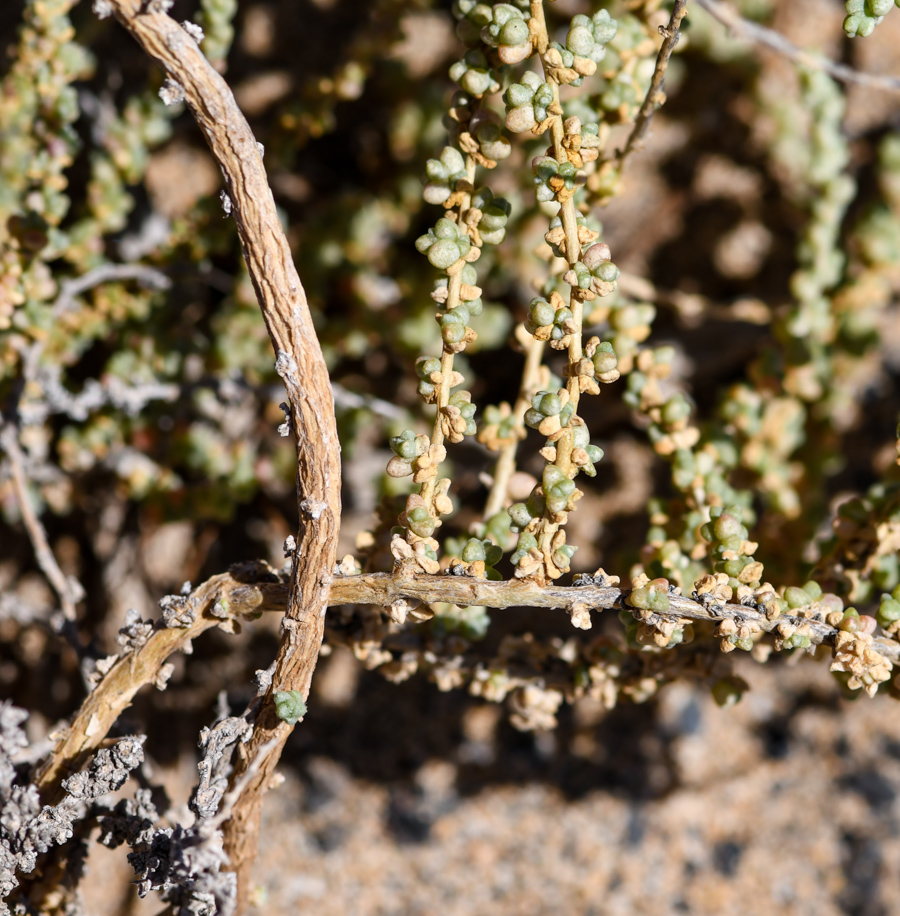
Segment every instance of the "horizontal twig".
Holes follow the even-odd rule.
[[[389,402],[372,395],[361,394],[351,391],[338,383],[332,381],[332,390],[336,407],[347,410],[361,409],[366,410],[390,420],[406,421],[409,415],[408,411],[400,408]]]
[[[137,416],[151,401],[173,402],[189,388],[183,386],[155,381],[130,383],[112,374],[102,381],[87,379],[80,393],[73,393],[62,383],[62,369],[58,366],[41,366],[29,373],[29,379],[42,389],[40,396],[34,394],[18,405],[18,412],[22,426],[33,426],[45,422],[51,415],[63,415],[78,422],[84,422],[94,412],[108,405],[122,411],[130,417]]]
[[[693,0],[739,38],[764,46],[794,61],[802,66],[823,71],[840,82],[852,83],[890,92],[900,92],[900,78],[877,74],[866,73],[797,46],[778,32],[743,18],[733,9],[719,0]]]
[[[447,602],[463,607],[476,605],[496,609],[523,607],[557,609],[569,612],[581,605],[594,610],[635,610],[625,602],[632,589],[595,585],[573,586],[539,586],[527,580],[492,581],[461,576],[420,576],[413,578],[402,578],[384,573],[340,578],[332,582],[329,606],[349,604],[373,605],[387,607],[397,600],[417,600],[424,604]],[[774,620],[752,607],[736,604],[709,607],[690,598],[670,593],[668,611],[653,614],[646,622],[688,620],[718,622],[730,618],[737,624],[751,624],[766,632],[773,632],[783,623],[798,627],[809,624],[811,641],[816,644],[833,640],[838,631],[827,624],[801,617],[783,614]],[[893,660],[900,657],[900,645],[892,640],[880,639],[876,641],[877,651]]]
[[[60,291],[52,309],[54,317],[58,317],[73,307],[75,298],[84,292],[106,282],[130,280],[136,280],[143,286],[158,290],[165,290],[171,287],[171,281],[165,273],[154,268],[139,264],[103,264],[76,278],[63,280],[60,285]]]
[[[77,769],[99,744],[142,686],[156,682],[168,657],[176,651],[187,651],[191,641],[210,627],[228,625],[229,621],[270,611],[285,612],[288,599],[288,583],[272,581],[241,581],[230,574],[217,575],[193,590],[185,600],[197,616],[188,627],[158,627],[141,647],[117,661],[86,700],[72,725],[59,740],[50,759],[39,773],[37,783],[48,804],[55,798],[61,779]],[[411,577],[380,573],[335,578],[330,587],[328,606],[363,605],[390,607],[394,602],[449,603],[461,606],[482,606],[499,610],[515,608],[540,608],[570,611],[585,607],[596,611],[624,609],[636,613],[625,601],[631,589],[597,585],[541,587],[527,580],[492,581],[453,575],[423,575]],[[647,623],[689,620],[717,623],[727,619],[772,633],[783,622],[796,627],[808,625],[812,644],[832,642],[838,631],[827,624],[794,615],[782,615],[772,621],[755,608],[736,604],[710,607],[681,595],[669,594],[669,610],[648,616]],[[900,643],[884,638],[875,639],[874,649],[892,661],[900,660]]]

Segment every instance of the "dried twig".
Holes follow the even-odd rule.
[[[651,83],[632,130],[625,145],[617,154],[616,158],[620,170],[630,153],[641,148],[656,110],[665,102],[665,94],[662,89],[670,58],[680,38],[680,28],[687,11],[687,0],[676,0],[668,25],[659,29],[664,39],[658,55]]]
[[[105,264],[90,270],[77,278],[64,280],[60,285],[60,292],[53,306],[53,314],[56,318],[73,307],[75,298],[84,292],[106,282],[136,279],[141,285],[152,289],[163,290],[171,288],[171,281],[167,275],[157,269],[138,264]]]
[[[375,414],[389,420],[407,421],[408,411],[380,398],[370,395],[364,395],[351,391],[338,383],[332,383],[332,390],[336,406],[346,410],[354,410],[358,409],[370,411]]]
[[[625,600],[632,590],[594,584],[573,586],[537,585],[529,580],[507,580],[499,582],[462,576],[426,576],[405,577],[388,574],[366,574],[335,579],[331,587],[329,605],[357,604],[387,607],[401,599],[413,599],[425,604],[445,602],[463,607],[477,605],[497,609],[523,607],[571,610],[578,604],[594,610],[633,610]],[[809,625],[811,641],[817,644],[833,640],[838,631],[826,623],[783,614],[772,621],[754,607],[737,604],[710,606],[680,595],[670,594],[670,610],[652,615],[666,621],[689,620],[719,622],[728,618],[740,624],[751,624],[766,632],[773,632],[782,624],[797,626]],[[877,651],[893,660],[900,659],[900,645],[893,640],[877,639]]]
[[[47,804],[59,800],[61,779],[78,769],[97,747],[142,686],[156,682],[169,655],[187,647],[190,641],[211,627],[266,611],[283,612],[288,605],[289,589],[284,583],[274,581],[246,582],[227,574],[214,577],[194,589],[184,602],[197,616],[187,627],[157,628],[141,647],[117,660],[87,699],[71,727],[64,733],[36,780]],[[327,599],[331,607],[354,604],[387,607],[404,599],[425,604],[444,602],[461,606],[482,606],[499,610],[522,607],[556,609],[571,612],[578,607],[597,611],[631,609],[626,600],[630,590],[596,584],[569,586],[548,585],[542,587],[529,580],[492,581],[464,576],[436,575],[409,576],[379,573],[334,578]],[[735,604],[712,606],[672,593],[668,611],[653,614],[650,621],[677,622],[683,619],[718,623],[728,619],[769,633],[784,624],[793,627],[808,626],[812,644],[831,643],[839,631],[825,623],[784,613],[772,621],[754,607]],[[894,640],[876,637],[872,648],[893,662],[900,660],[900,645]]]
[[[84,597],[84,589],[75,577],[64,575],[49,544],[45,530],[32,504],[25,470],[26,458],[19,444],[15,425],[0,415],[0,446],[6,453],[23,521],[33,546],[38,564],[58,595],[63,614],[67,621],[75,621],[77,603]]]
[[[199,829],[204,833],[211,834],[218,829],[231,817],[234,807],[251,781],[256,777],[267,756],[273,751],[277,742],[277,738],[272,738],[260,747],[250,764],[233,786],[223,797],[218,812],[211,818],[202,822]]]
[[[176,651],[190,651],[191,641],[209,628],[267,610],[283,612],[287,606],[288,589],[284,584],[269,585],[264,593],[259,586],[240,581],[229,574],[214,576],[197,587],[185,599],[184,604],[193,620],[185,626],[158,626],[142,645],[134,651],[119,658],[105,674],[97,687],[85,700],[72,724],[59,739],[52,754],[37,774],[36,784],[46,803],[54,803],[59,797],[61,780],[79,768],[94,749],[99,746],[115,722],[143,686],[158,683],[167,659]]]
[[[521,332],[521,325],[515,334],[525,350],[526,358],[523,368],[518,397],[512,411],[516,419],[517,429],[524,429],[524,414],[531,405],[531,399],[539,387],[538,372],[544,352],[544,343],[535,339],[531,334]],[[518,437],[502,448],[494,468],[493,480],[483,514],[484,521],[488,520],[501,511],[506,505],[510,481],[516,469],[516,457],[519,441]]]
[[[272,697],[273,691],[296,690],[307,696],[322,638],[329,582],[334,563],[340,515],[340,476],[339,447],[330,382],[303,289],[273,201],[258,145],[227,84],[205,58],[193,37],[163,11],[169,4],[133,0],[107,0],[94,6],[101,14],[111,11],[149,56],[161,64],[170,79],[181,91],[222,171],[249,272],[276,354],[276,369],[285,383],[291,408],[291,424],[298,446],[298,499],[301,522],[283,636],[272,684],[260,707],[251,741],[241,748],[231,783],[236,785],[263,747],[277,738],[233,810],[231,819],[225,826],[225,849],[238,876],[241,900],[245,902],[253,859],[257,848],[261,800],[291,728],[277,717]]]
[[[59,366],[26,366],[25,377],[34,382],[42,389],[40,397],[31,397],[19,404],[18,411],[22,427],[44,423],[50,415],[62,414],[78,422],[84,422],[91,414],[107,404],[125,412],[128,416],[136,416],[152,401],[174,402],[186,388],[170,383],[153,381],[131,384],[116,376],[112,375],[102,381],[88,379],[79,393],[73,393],[61,382],[62,370]],[[29,351],[28,359],[34,351]]]
[[[42,806],[31,786],[15,785],[16,777],[10,754],[25,745],[26,739],[19,725],[28,714],[7,704],[0,704],[0,797],[3,801],[3,816],[0,832],[0,912],[54,912],[56,908],[47,904],[49,894],[58,901],[61,895],[60,884],[70,863],[63,854],[41,864],[40,856],[57,846],[62,846],[74,836],[83,837],[91,828],[84,820],[93,801],[121,788],[130,773],[143,762],[143,736],[123,737],[111,747],[100,750],[85,768],[66,779],[57,804]],[[13,903],[12,908],[1,902],[16,888],[21,886],[17,873],[21,875],[34,874],[38,882],[29,889],[29,906]]]
[[[97,286],[110,281],[136,280],[144,287],[160,290],[165,290],[171,288],[171,279],[160,270],[142,264],[103,264],[78,277],[64,280],[60,284],[59,293],[51,308],[54,319],[73,308],[77,296]],[[23,351],[23,371],[26,379],[34,379],[38,372],[38,362],[45,345],[44,340],[37,340]]]
[[[767,47],[805,67],[821,70],[840,82],[853,83],[888,92],[900,92],[900,78],[862,72],[846,65],[798,47],[778,32],[743,18],[730,7],[718,0],[695,0],[701,7],[739,38]]]

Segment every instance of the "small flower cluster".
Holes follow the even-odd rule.
[[[591,18],[580,13],[571,20],[565,46],[551,41],[543,57],[547,74],[559,85],[581,86],[585,77],[593,76],[597,69],[597,64],[604,59],[606,51],[605,45],[615,37],[617,30],[617,22],[610,17],[607,10],[601,10]]]
[[[738,593],[742,586],[749,586],[748,591],[759,587],[764,565],[752,557],[758,549],[758,544],[748,540],[749,533],[742,521],[742,510],[739,505],[713,506],[710,510],[710,521],[701,527],[701,534],[711,545],[710,553],[715,571],[729,576],[728,585],[739,599],[745,595]]]
[[[503,135],[502,128],[503,121],[499,115],[491,109],[481,108],[473,113],[468,123],[468,130],[460,132],[459,142],[460,148],[475,158],[478,164],[487,168],[494,168],[498,162],[508,158],[512,148],[509,140]]]
[[[525,530],[518,538],[516,550],[511,556],[511,560],[516,567],[517,576],[523,578],[542,572],[550,578],[557,578],[569,569],[571,559],[578,548],[565,543],[565,532],[558,529],[551,544],[549,558],[541,547],[535,534]]]
[[[511,206],[506,199],[494,196],[489,188],[484,187],[476,190],[472,196],[471,207],[469,211],[470,223],[477,232],[481,242],[492,245],[500,245],[506,237],[506,228],[511,212]]]
[[[486,94],[498,91],[500,86],[496,73],[490,68],[486,56],[480,51],[474,49],[466,52],[463,58],[452,65],[449,72],[450,78],[460,86],[462,90],[472,97],[479,98]]]
[[[471,247],[471,241],[468,233],[455,222],[446,218],[440,218],[433,228],[429,228],[427,232],[416,240],[415,246],[420,253],[425,255],[431,264],[438,269],[447,269],[469,254]]]
[[[554,256],[567,260],[567,248],[566,233],[560,217],[556,216],[551,219],[548,230],[544,238]],[[566,184],[566,178],[557,172],[547,183],[546,188],[552,192],[555,197],[560,196],[562,200],[570,197],[573,190],[577,190],[580,175],[576,172],[572,188]],[[599,237],[599,231],[591,226],[587,218],[579,214],[576,220],[576,228],[577,240],[581,247],[591,246]],[[546,192],[542,190],[543,185],[539,184],[536,177],[537,192],[536,196],[540,201],[542,193],[546,196]],[[608,260],[610,256],[608,247],[604,246],[591,257],[601,252],[605,252],[605,257],[599,260]]]
[[[615,284],[621,272],[611,260],[608,245],[599,242],[586,250],[580,260],[575,263],[564,276],[565,282],[579,291],[581,300],[590,300],[608,295],[616,289]]]
[[[492,451],[499,451],[505,447],[521,440],[525,435],[519,424],[510,406],[506,401],[498,405],[488,405],[483,412],[482,424],[476,439]]]
[[[835,639],[832,664],[830,670],[847,678],[844,682],[849,690],[853,691],[862,689],[871,697],[875,695],[880,684],[890,680],[893,664],[889,659],[882,655],[874,648],[872,634],[860,631],[852,632],[841,630]]]
[[[503,96],[507,112],[505,122],[508,129],[516,134],[529,131],[544,132],[550,124],[546,123],[551,114],[557,113],[558,106],[552,86],[532,71],[527,71],[522,77],[521,82],[511,84]]]
[[[569,403],[569,396],[566,389],[561,389],[556,393],[545,391],[538,391],[532,399],[532,406],[525,414],[524,419],[526,424],[532,428],[537,429],[542,435],[547,436],[557,432],[571,419],[575,407]]]
[[[900,0],[846,0],[845,7],[847,15],[843,22],[843,28],[846,34],[851,37],[868,37],[895,5],[900,7]]]
[[[457,36],[467,45],[475,45],[481,41],[481,29],[492,20],[492,10],[489,4],[475,0],[454,0],[452,7],[453,14],[457,21]]]
[[[634,608],[662,613],[668,610],[670,605],[669,596],[669,581],[663,577],[657,579],[644,581],[634,587],[627,599],[628,604]]]
[[[894,636],[900,629],[900,584],[890,593],[883,593],[880,600],[876,619],[887,635]]]
[[[640,574],[632,579],[632,591],[625,600],[634,611],[621,611],[619,617],[625,628],[626,641],[633,646],[661,650],[671,649],[684,642],[692,642],[694,633],[690,620],[658,616],[669,611],[673,587],[665,577],[650,580],[646,575]]]
[[[503,550],[489,539],[469,538],[463,545],[454,545],[449,540],[445,547],[452,552],[455,546],[459,546],[459,558],[451,557],[447,567],[450,575],[463,575],[479,578],[486,578],[493,581],[503,580],[501,575],[494,567],[503,557]]]
[[[537,201],[546,202],[559,199],[559,195],[569,192],[569,196],[585,183],[586,177],[584,173],[580,171],[570,162],[559,163],[553,156],[542,156],[535,159],[532,164]],[[551,222],[551,228],[561,228],[561,220],[554,226]],[[556,256],[565,256],[560,253]]]
[[[615,37],[618,25],[605,8],[590,17],[580,14],[573,17],[566,39],[566,49],[577,59],[588,59],[598,65],[606,55],[605,45]]]
[[[445,203],[457,189],[457,183],[467,181],[467,174],[465,160],[462,154],[451,146],[447,146],[442,151],[439,159],[429,159],[426,164],[426,173],[427,181],[423,193],[426,203],[439,205]]]
[[[568,345],[569,335],[575,331],[573,323],[573,312],[565,304],[561,295],[555,291],[550,294],[550,302],[542,297],[537,297],[531,300],[526,328],[538,341],[549,341],[553,344],[557,344],[560,349]]]
[[[516,64],[531,56],[533,49],[529,25],[521,10],[511,4],[499,3],[491,7],[491,18],[481,29],[480,38],[488,45],[497,49],[497,54],[503,63],[509,65]]]

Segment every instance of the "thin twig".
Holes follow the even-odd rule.
[[[518,397],[512,411],[516,421],[516,431],[524,430],[524,414],[531,405],[531,399],[539,387],[538,374],[544,350],[544,343],[533,338],[528,332],[520,335],[517,329],[517,338],[526,350],[526,359],[523,369]],[[484,511],[483,516],[485,522],[504,509],[506,504],[510,479],[515,471],[517,450],[520,439],[517,437],[502,448],[494,469],[493,480]]]
[[[900,78],[877,74],[869,74],[796,46],[784,36],[774,30],[742,18],[736,11],[718,0],[695,0],[699,5],[737,37],[766,47],[806,67],[823,71],[840,82],[853,83],[888,92],[900,92]]]
[[[332,382],[332,390],[336,406],[346,410],[361,409],[369,411],[388,420],[405,421],[408,416],[408,412],[387,401],[372,395],[364,395],[349,390],[339,383]]]
[[[656,110],[666,101],[663,86],[669,60],[680,38],[680,28],[687,11],[687,0],[676,0],[669,22],[666,27],[660,26],[659,32],[664,39],[658,55],[651,83],[632,130],[625,145],[616,156],[618,166],[620,170],[629,154],[641,148]]]
[[[158,290],[165,290],[171,288],[171,281],[167,275],[157,269],[138,264],[105,264],[95,268],[76,278],[63,281],[60,285],[60,292],[53,306],[54,317],[61,315],[73,306],[75,297],[103,283],[120,280],[136,280],[143,286]]]
[[[49,544],[45,530],[33,506],[28,488],[28,481],[25,471],[26,458],[19,444],[16,427],[0,415],[0,446],[6,453],[10,466],[12,479],[18,500],[23,521],[34,549],[37,562],[59,597],[63,614],[67,621],[74,621],[76,616],[76,605],[85,595],[84,589],[75,577],[64,575]]]
[[[142,286],[158,290],[165,290],[171,287],[171,281],[165,273],[154,268],[139,264],[104,264],[90,270],[78,277],[64,280],[60,284],[59,294],[53,304],[51,311],[54,320],[73,308],[76,297],[89,290],[106,282],[136,279]],[[22,351],[23,363],[23,372],[26,379],[33,380],[38,372],[38,362],[45,345],[44,339],[39,339]]]

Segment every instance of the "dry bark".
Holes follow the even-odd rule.
[[[241,779],[264,746],[269,749],[236,803],[225,829],[225,846],[233,867],[238,873],[241,899],[245,901],[249,876],[257,846],[261,800],[291,728],[277,718],[271,696],[274,691],[298,690],[307,695],[322,639],[329,584],[334,566],[340,515],[340,451],[329,379],[299,276],[277,214],[258,145],[227,84],[211,66],[192,37],[161,9],[167,5],[151,0],[107,0],[109,8],[150,57],[157,61],[180,89],[222,171],[245,258],[276,356],[276,368],[284,381],[290,404],[291,424],[298,448],[298,504],[301,521],[284,629],[271,687],[261,704],[252,739],[242,749],[231,784]]]

